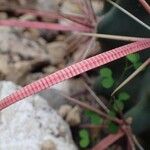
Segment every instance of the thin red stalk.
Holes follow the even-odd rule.
[[[100,110],[99,110],[92,106],[86,103],[82,102],[79,100],[66,95],[67,94],[65,94],[61,92],[58,93],[67,99],[67,100],[76,104],[83,108],[85,108],[94,112],[95,112],[104,118],[105,118],[114,122],[119,123],[117,124],[122,124],[122,121],[121,120],[117,118],[113,118],[108,115]]]
[[[86,2],[85,0],[75,0],[78,5],[79,6],[81,10],[84,15],[89,16],[87,7],[85,6]],[[89,17],[88,16],[88,18],[89,18]]]
[[[56,11],[52,11],[48,10],[50,11],[46,11],[31,9],[22,9],[24,8],[20,9],[18,7],[18,9],[14,7],[9,8],[9,7],[7,8],[6,6],[5,10],[10,10],[14,12],[23,14],[26,13],[31,14],[35,16],[48,17],[46,18],[56,19],[60,19],[65,18],[61,16],[61,12]],[[82,19],[86,19],[85,16],[78,14],[72,15],[74,14],[68,14],[64,13],[62,14],[67,15],[73,18],[84,20]]]
[[[150,7],[148,3],[144,0],[139,0],[139,1],[141,4],[150,15]]]
[[[92,22],[96,23],[96,16],[94,12],[91,0],[86,0],[89,13],[91,17]]]
[[[91,149],[94,150],[107,150],[110,145],[111,145],[125,135],[123,131],[121,130],[119,130],[118,133],[114,134],[111,134],[106,137],[99,142],[101,143],[99,143],[93,148]]]
[[[26,13],[36,16],[44,17],[52,19],[67,19],[80,24],[86,26],[90,27],[91,28],[92,26],[86,17],[78,14],[72,15],[73,14],[68,14],[60,12],[54,11],[44,11],[29,9],[19,9],[11,8],[9,9],[17,13],[24,13],[22,14]]]
[[[88,28],[93,28],[93,27],[90,22],[89,22],[84,19],[80,19],[74,18],[68,15],[64,14],[59,14],[66,19],[70,20],[77,23],[82,25],[85,26],[90,27]]]
[[[72,21],[83,25],[86,26],[92,27],[88,22],[88,21],[84,16],[78,15],[66,14],[61,12],[49,11],[40,11],[32,10],[24,9],[20,9],[18,10],[14,10],[18,13],[27,13],[35,16],[46,17],[52,19],[64,19],[64,18]]]
[[[66,31],[83,31],[87,32],[91,30],[87,27],[80,25],[75,25],[77,24],[71,25],[63,25],[56,23],[49,23],[34,21],[28,21],[12,20],[0,20],[0,25],[7,26],[22,27],[30,28],[43,29],[55,30]]]

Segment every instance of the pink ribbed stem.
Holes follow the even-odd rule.
[[[74,64],[70,66],[56,72],[38,80],[18,90],[0,101],[0,110],[1,110],[16,102],[21,100],[27,97],[37,93],[43,90],[67,79],[71,78],[87,71],[103,65],[118,59],[132,53],[134,53],[144,49],[150,48],[150,40],[143,40],[136,42],[117,48],[114,49],[100,54],[84,60],[80,62]]]

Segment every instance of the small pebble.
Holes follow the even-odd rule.
[[[52,140],[49,139],[44,141],[43,142],[41,146],[41,150],[56,150],[56,146]]]

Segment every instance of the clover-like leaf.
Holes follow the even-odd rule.
[[[122,111],[124,107],[124,103],[122,101],[116,100],[113,105],[113,109],[118,112],[118,111]]]
[[[139,68],[142,64],[143,63],[139,61],[139,62],[134,63],[133,65],[135,69]]]
[[[130,54],[125,57],[132,63],[135,63],[139,61],[140,59],[140,55],[137,53],[133,53],[135,54]]]
[[[113,122],[109,122],[108,125],[108,131],[112,133],[116,133],[118,131],[119,127],[118,125]]]
[[[114,117],[112,118],[116,117],[116,112],[114,110],[110,110],[112,111],[109,111],[108,115],[111,117]]]
[[[96,114],[92,116],[91,119],[91,123],[95,125],[99,125],[103,123],[103,119],[98,115]]]
[[[85,148],[88,147],[89,143],[90,144],[89,132],[85,129],[83,129],[79,131],[80,141],[79,143],[81,148]]]
[[[97,125],[101,125],[103,123],[103,119],[97,114],[95,112],[89,111],[85,111],[85,115],[89,117],[91,122],[91,124]]]
[[[109,78],[103,78],[101,81],[102,86],[107,89],[112,87],[114,83],[114,81],[112,77],[107,77]]]
[[[129,99],[130,97],[130,95],[126,92],[121,92],[120,94],[119,92],[118,99],[118,100],[123,101],[125,101]]]
[[[101,69],[100,70],[100,76],[103,77],[111,77],[112,76],[112,72],[111,69],[110,69],[106,67]]]

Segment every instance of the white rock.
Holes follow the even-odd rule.
[[[57,109],[62,105],[67,103],[68,101],[60,94],[58,93],[62,93],[61,92],[69,96],[71,96],[81,91],[84,91],[85,90],[85,86],[84,85],[81,81],[80,79],[69,79],[71,80],[67,80],[53,86],[52,87],[45,90],[40,93],[40,97],[41,96],[48,101],[48,104],[54,108]]]
[[[37,43],[36,42],[23,37],[19,31],[20,30],[15,30],[14,28],[4,27],[0,27],[0,52],[10,52],[16,53],[25,58],[37,58],[42,56],[45,57],[47,56],[45,52],[44,54],[44,49]]]
[[[58,4],[58,0],[37,0],[36,4],[36,8],[39,10],[47,10],[45,11],[52,10],[57,10],[58,9],[58,5],[56,4]]]
[[[68,125],[64,122],[60,116],[49,106],[45,100],[40,97],[41,96],[36,95],[25,99],[25,100],[19,102],[5,109],[0,112],[0,150],[41,150],[44,142],[47,141],[51,141],[52,144],[53,142],[53,147],[56,147],[57,150],[75,150],[77,149],[75,145],[73,143]],[[4,82],[0,82],[0,99],[4,98],[6,96],[14,91],[19,87],[17,86],[11,82],[2,81]]]
[[[56,65],[64,62],[64,59],[67,54],[67,44],[65,42],[55,41],[56,42],[52,42],[48,44],[47,43],[47,48],[49,56],[49,57],[51,64]]]

